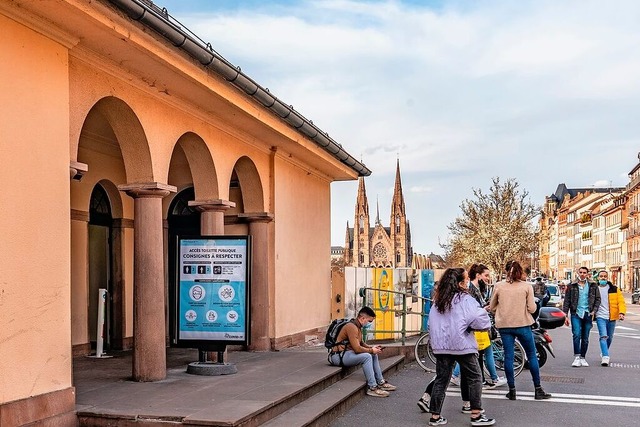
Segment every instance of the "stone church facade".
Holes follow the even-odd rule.
[[[411,266],[413,256],[409,221],[407,219],[401,181],[400,170],[398,160],[396,169],[395,184],[391,207],[390,226],[385,228],[380,220],[379,209],[377,208],[374,226],[370,226],[371,221],[364,178],[359,178],[359,185],[355,210],[354,227],[349,227],[348,221],[346,230],[344,258],[345,266],[364,267],[385,267],[390,268]]]

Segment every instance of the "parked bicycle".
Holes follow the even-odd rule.
[[[428,372],[435,372],[436,357],[429,343],[429,335],[427,331],[419,338],[414,347],[414,353],[416,361],[421,368]],[[524,349],[520,343],[516,339],[514,354],[514,375],[517,376],[521,373],[525,366],[526,361],[526,357]],[[491,344],[494,355],[495,363],[497,369],[504,371],[504,349],[501,338],[498,336]],[[485,366],[484,370],[487,377],[490,375]]]

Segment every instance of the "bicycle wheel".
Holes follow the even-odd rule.
[[[526,358],[525,356],[525,352],[521,344],[516,340],[514,343],[514,376],[518,376],[524,368]],[[504,371],[504,350],[503,346],[502,339],[499,337],[492,342],[492,348],[494,355],[495,364],[497,369]]]
[[[429,340],[429,334],[427,333],[421,336],[416,343],[414,349],[414,353],[416,361],[421,368],[428,372],[435,372],[435,368],[436,360],[435,356],[431,348]]]

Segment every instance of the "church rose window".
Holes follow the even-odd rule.
[[[386,248],[385,248],[383,244],[379,243],[374,246],[373,250],[373,254],[376,259],[385,258],[386,258],[387,254]]]

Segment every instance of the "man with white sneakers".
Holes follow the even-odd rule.
[[[567,286],[564,299],[563,310],[566,315],[565,326],[571,324],[573,339],[574,360],[571,367],[589,367],[585,357],[588,349],[590,330],[591,332],[594,317],[600,306],[601,302],[601,296],[596,283],[588,280],[589,270],[585,267],[580,267],[578,271],[578,279]]]
[[[617,320],[624,321],[626,310],[626,305],[620,288],[608,281],[608,273],[603,270],[598,273],[598,287],[601,298],[601,303],[596,313],[596,322],[598,329],[600,338],[601,358],[601,366],[609,366],[610,361],[609,350],[615,330]]]

